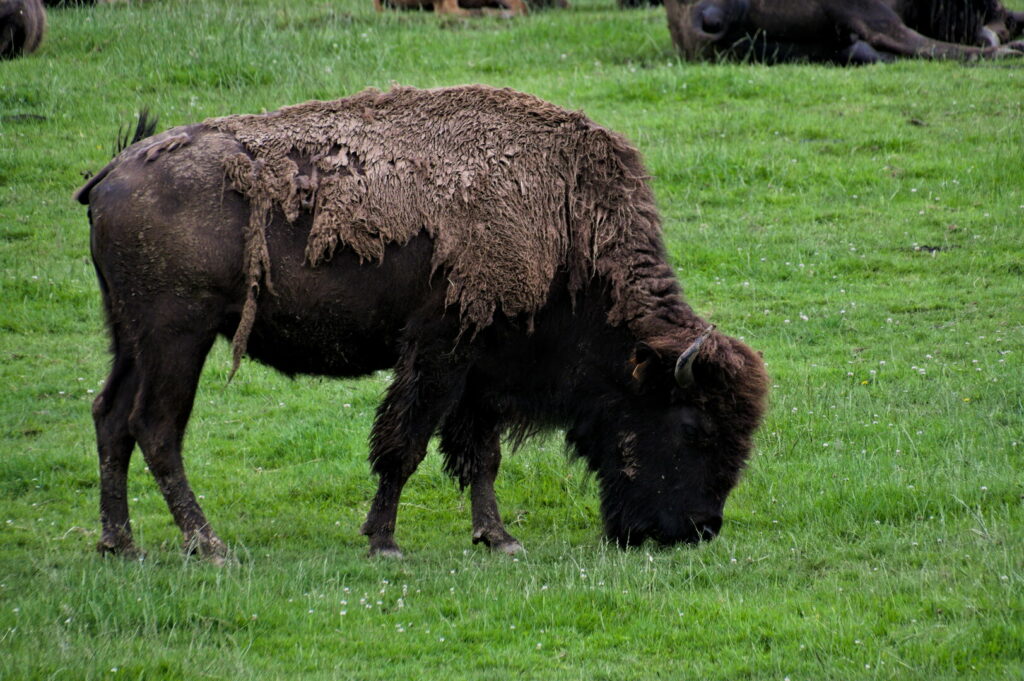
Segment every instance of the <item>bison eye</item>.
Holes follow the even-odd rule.
[[[723,31],[725,27],[725,16],[721,9],[717,7],[706,7],[702,12],[701,19],[702,25],[702,29],[705,33],[712,34],[717,34]]]

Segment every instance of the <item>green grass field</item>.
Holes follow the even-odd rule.
[[[1024,245],[1024,60],[970,65],[912,62],[856,69],[688,64],[675,58],[661,9],[621,12],[608,0],[575,0],[572,10],[539,12],[524,19],[440,20],[427,13],[374,13],[370,1],[158,0],[147,3],[52,11],[41,51],[0,66],[0,679],[504,679],[655,680],[1024,679]],[[98,556],[98,475],[89,407],[108,370],[107,344],[88,249],[86,210],[70,199],[83,174],[106,164],[117,128],[145,105],[161,116],[161,128],[231,113],[263,111],[313,98],[333,98],[393,83],[426,87],[477,82],[526,90],[626,134],[644,152],[664,219],[668,249],[695,310],[763,352],[773,378],[772,407],[744,479],[728,501],[722,537],[699,547],[620,551],[602,541],[595,481],[563,455],[560,432],[536,439],[506,458],[497,488],[506,522],[528,551],[514,560],[470,545],[469,503],[431,455],[405,490],[396,537],[408,554],[403,561],[369,560],[359,528],[376,485],[366,461],[366,438],[387,374],[356,381],[289,380],[249,361],[226,387],[230,357],[222,341],[208,361],[186,443],[187,470],[211,521],[238,560],[223,569],[181,556],[179,534],[139,454],[133,459],[129,490],[136,538],[149,554],[141,564]]]

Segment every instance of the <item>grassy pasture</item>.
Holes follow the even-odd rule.
[[[911,62],[849,70],[814,66],[693,65],[675,58],[661,9],[619,12],[609,0],[576,0],[573,10],[536,13],[525,19],[440,20],[424,13],[374,14],[369,0],[295,3],[272,0],[159,0],[150,3],[50,11],[49,32],[40,52],[0,67],[0,679],[214,678],[405,679],[1024,679],[1024,245],[1024,61],[970,65]],[[69,198],[84,173],[105,164],[117,126],[146,104],[169,126],[235,112],[268,110],[312,98],[332,98],[394,82],[424,87],[479,82],[529,91],[625,133],[645,154],[664,218],[668,248],[695,309],[764,352],[774,382],[772,407],[747,474],[727,505],[723,536],[707,546],[619,551],[601,541],[595,482],[563,456],[558,432],[506,457],[497,488],[507,523],[529,552],[514,560],[471,546],[468,503],[431,455],[406,489],[396,537],[408,554],[404,562],[369,561],[358,529],[375,486],[364,457],[366,438],[386,373],[359,381],[289,380],[249,361],[227,388],[228,348],[219,343],[207,365],[186,443],[187,470],[213,524],[239,559],[225,569],[182,558],[171,517],[138,454],[129,477],[136,538],[149,555],[141,565],[96,555],[98,484],[89,406],[109,365],[83,210]]]

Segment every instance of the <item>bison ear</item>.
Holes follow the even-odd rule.
[[[639,388],[643,388],[650,383],[656,372],[655,370],[661,363],[661,357],[656,350],[644,342],[638,342],[634,348],[630,363],[632,367],[632,376],[635,385]]]

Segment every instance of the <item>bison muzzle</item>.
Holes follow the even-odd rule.
[[[285,373],[353,377],[393,366],[394,375],[372,424],[369,458],[380,483],[362,528],[373,554],[400,555],[394,535],[400,493],[438,433],[446,471],[471,492],[472,540],[512,554],[522,548],[503,526],[493,488],[503,435],[517,442],[540,429],[565,428],[570,449],[597,475],[606,535],[624,547],[652,539],[665,544],[706,540],[720,532],[724,504],[749,456],[766,397],[767,379],[759,354],[700,319],[685,302],[663,247],[660,222],[639,154],[623,138],[574,113],[514,91],[472,86],[448,89],[371,91],[331,102],[310,102],[262,115],[225,117],[173,129],[132,144],[76,193],[90,207],[91,249],[112,340],[113,368],[93,408],[100,463],[101,551],[135,555],[125,490],[129,458],[137,442],[184,537],[186,549],[220,560],[227,550],[208,523],[183,473],[181,448],[204,360],[218,334],[232,339],[236,364],[244,353]]]

